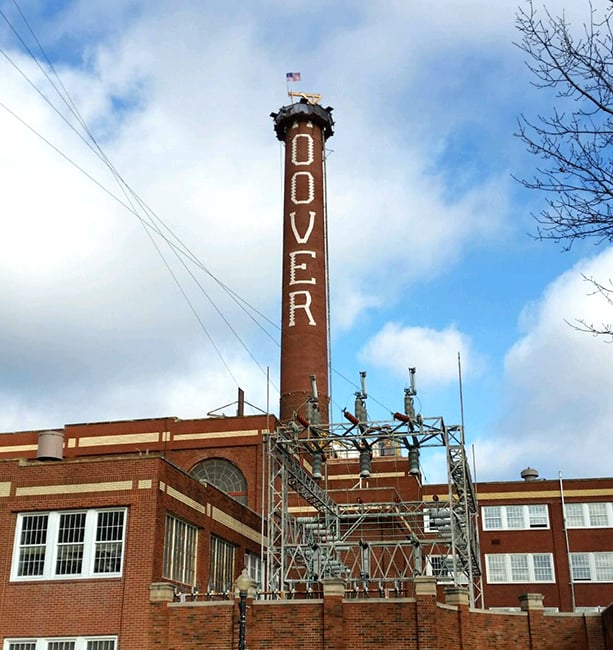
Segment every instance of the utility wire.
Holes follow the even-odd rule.
[[[63,90],[63,94],[58,90],[54,82],[36,60],[38,66],[43,72],[50,83],[86,132],[91,142],[86,139],[65,116],[24,72],[7,53],[4,49],[0,48],[0,52],[6,59],[24,79],[90,150],[107,166],[122,188],[126,188],[152,220],[151,224],[155,232],[166,241],[169,246],[178,248],[181,253],[216,282],[267,335],[278,344],[253,316],[251,311],[278,330],[279,326],[240,296],[213,274],[196,256],[189,248],[144,201],[129,185],[113,165],[104,152],[68,94],[58,76],[58,80]],[[167,237],[162,234],[161,230],[153,225],[154,220],[158,222],[161,227],[167,231],[176,244]],[[137,217],[142,219],[132,204],[131,212]],[[21,38],[20,41],[34,59],[34,56]],[[8,22],[6,15],[0,9],[0,15]],[[108,189],[110,195],[116,198]]]
[[[234,382],[238,384],[215,341],[154,238],[154,234],[161,238],[172,251],[179,262],[253,361],[263,373],[267,373],[187,264],[186,260],[211,278],[239,307],[258,328],[279,348],[280,343],[254,316],[254,314],[279,331],[279,325],[267,317],[214,275],[191,250],[133,189],[121,175],[105,153],[74,102],[28,20],[17,1],[13,3],[56,81],[53,80],[1,8],[0,16],[5,22],[86,134],[86,139],[38,86],[28,76],[4,49],[0,47],[0,53],[60,118],[111,172],[124,196],[123,200],[115,194],[2,102],[0,106],[124,208],[139,220],[144,230],[194,316]],[[359,386],[332,367],[331,371],[359,391]],[[386,410],[391,410],[371,395],[370,399]],[[144,212],[143,217],[136,205]]]
[[[262,372],[266,372],[203,286],[185,263],[185,257],[211,277],[267,336],[278,345],[278,341],[255,319],[249,309],[272,325],[278,328],[275,324],[223,283],[204,265],[147,204],[138,196],[116,169],[102,149],[72,100],[53,65],[17,2],[12,0],[57,81],[59,88],[54,82],[2,10],[0,14],[66,106],[88,136],[91,143],[76,129],[41,90],[28,77],[3,49],[0,52],[67,125],[109,169],[120,187],[128,205],[95,179],[81,167],[56,147],[47,139],[2,103],[3,108],[85,175],[130,212],[138,218],[146,233],[190,308],[233,380],[237,382],[219,349],[176,276],[153,237],[152,230],[166,242],[185,269],[236,338]],[[134,198],[149,219],[145,220],[138,212],[130,196]],[[161,232],[159,225],[167,231],[174,241],[172,241]]]

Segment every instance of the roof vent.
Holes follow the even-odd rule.
[[[45,431],[39,433],[38,440],[37,460],[63,460],[63,453],[64,435],[63,431]]]
[[[521,478],[525,481],[534,481],[539,477],[539,473],[535,468],[528,467],[522,470],[520,474]]]

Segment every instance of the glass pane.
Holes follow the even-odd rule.
[[[83,552],[83,544],[69,544],[67,545],[58,546],[56,565],[56,575],[76,575],[80,574],[82,570]]]
[[[553,574],[551,562],[551,556],[546,554],[538,554],[533,556],[534,572],[536,581],[553,581]]]
[[[589,520],[590,526],[597,527],[605,527],[608,525],[607,508],[607,503],[588,503]]]
[[[507,576],[505,555],[486,555],[486,561],[488,576],[488,580],[490,583],[501,582],[505,582],[508,580]]]
[[[506,506],[507,525],[508,529],[521,529],[526,527],[524,520],[524,511],[522,506]]]
[[[61,513],[59,521],[58,542],[57,555],[55,575],[79,575],[82,571],[82,565],[84,546],[86,516],[86,512],[72,512],[70,513]]]
[[[262,581],[262,561],[260,557],[254,554],[250,553],[245,553],[245,566],[247,569],[249,574],[257,583],[261,585]]]
[[[163,572],[164,576],[185,584],[195,585],[196,575],[196,558],[197,528],[169,515],[167,515],[166,525]]]
[[[484,518],[483,526],[485,530],[494,529],[502,529],[502,523],[501,508],[499,507],[489,506],[491,507],[483,507],[482,511],[483,513],[483,520]]]
[[[88,640],[87,643],[86,650],[115,650],[115,641],[111,639],[105,640]]]
[[[214,458],[202,461],[193,468],[190,473],[197,480],[209,483],[231,496],[243,504],[247,504],[247,483],[243,474],[239,468],[231,462],[224,459]]]
[[[36,650],[36,641],[28,641],[26,642],[9,642],[8,646],[8,650]]]
[[[589,557],[587,553],[571,553],[570,556],[571,560],[572,576],[573,580],[590,580],[590,574]]]
[[[585,527],[583,504],[572,503],[574,504],[566,504],[565,508],[567,523],[568,527]]]
[[[123,539],[124,511],[111,511],[109,512],[102,512],[98,513],[98,517],[96,533],[96,541],[119,541]]]
[[[121,570],[122,546],[122,542],[109,542],[96,544],[94,564],[94,573],[119,573]]]
[[[45,545],[47,536],[48,514],[42,515],[30,515],[22,517],[22,524],[20,545]]]
[[[224,593],[230,590],[233,582],[234,558],[234,546],[230,543],[217,537],[211,536],[210,568],[209,591],[220,593]]]
[[[17,576],[39,576],[43,575],[46,551],[46,547],[48,520],[48,514],[42,515],[30,515],[22,517],[22,526],[21,531],[19,557],[17,571]]]
[[[528,555],[510,555],[511,567],[511,577],[513,582],[528,582],[529,580]]]
[[[80,543],[84,542],[86,513],[84,511],[79,513],[64,513],[60,515],[60,525],[58,537],[58,543],[62,544],[67,543]]]
[[[39,547],[25,547],[20,550],[17,572],[17,576],[39,576],[43,575],[45,558],[45,546]]]
[[[94,562],[94,574],[120,573],[123,546],[124,520],[125,511],[103,511],[98,513],[96,527],[96,538]]]
[[[595,553],[594,555],[596,574],[596,580],[601,581],[613,581],[613,553]]]
[[[47,650],[74,650],[75,646],[75,641],[50,641],[47,646]]]
[[[538,505],[529,505],[528,508],[529,523],[530,527],[547,527],[549,523],[548,518],[548,512],[546,504],[540,504]]]

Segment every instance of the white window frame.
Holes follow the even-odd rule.
[[[613,527],[613,503],[609,502],[587,502],[583,503],[567,502],[565,506],[566,527],[570,529],[593,528],[608,528]],[[606,521],[603,523],[594,523],[595,519],[601,514],[596,512],[596,506],[604,511]]]
[[[184,584],[196,586],[198,528],[179,518],[167,513],[166,518],[163,571],[163,577]]]
[[[522,584],[531,583],[555,583],[555,572],[552,553],[521,554],[518,553],[514,554],[486,554],[485,559],[487,584],[505,584],[518,583]],[[545,579],[540,579],[537,577],[539,569],[538,562],[544,558],[548,558],[548,568],[552,577]],[[494,579],[493,576],[497,572],[502,572],[504,577]],[[518,575],[521,570],[527,572],[521,576]],[[494,566],[495,562],[499,566]]]
[[[89,578],[110,578],[122,576],[125,547],[125,541],[127,526],[127,507],[79,510],[29,512],[19,513],[17,517],[11,568],[11,581],[75,580]],[[60,554],[59,549],[72,545],[64,540],[60,543],[60,522],[63,516],[84,515],[85,519],[82,539],[71,544],[82,552],[81,571],[73,573],[57,573],[58,558]],[[96,571],[95,561],[97,548],[106,544],[119,546],[119,571]],[[107,513],[123,513],[121,539],[97,539],[100,519]],[[24,522],[33,517],[46,518],[45,540],[36,544],[22,544],[22,535]],[[28,548],[41,548],[42,569],[39,573],[28,575],[19,575],[20,561],[23,552],[25,557]]]
[[[111,650],[118,650],[117,636],[110,636],[67,637],[29,638],[13,638],[5,639],[3,646],[3,650],[21,650],[25,644],[33,644],[34,650],[48,650],[51,644],[58,643],[73,643],[74,650],[88,650],[92,647],[91,643],[98,641],[113,643]]]
[[[613,582],[613,552],[570,552],[571,573],[573,582],[578,583],[592,582],[609,583]],[[581,577],[578,577],[579,569],[585,572]],[[604,561],[608,566],[602,567]],[[605,571],[609,574],[603,577]],[[578,565],[581,560],[581,566]]]
[[[245,556],[245,567],[252,579],[256,580],[257,584],[261,587],[263,584],[264,562],[260,556],[246,551]]]
[[[549,509],[547,504],[523,504],[520,505],[482,506],[481,510],[482,530],[486,531],[509,530],[546,530],[550,528],[550,524]],[[494,521],[500,521],[500,526],[489,525]]]

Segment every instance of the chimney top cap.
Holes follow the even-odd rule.
[[[279,140],[284,141],[288,130],[294,122],[298,120],[303,121],[310,120],[318,124],[322,129],[325,141],[333,135],[333,131],[334,121],[331,114],[333,107],[328,107],[324,108],[318,104],[312,104],[302,100],[298,102],[283,107],[276,113],[271,113],[274,123],[275,132]]]

